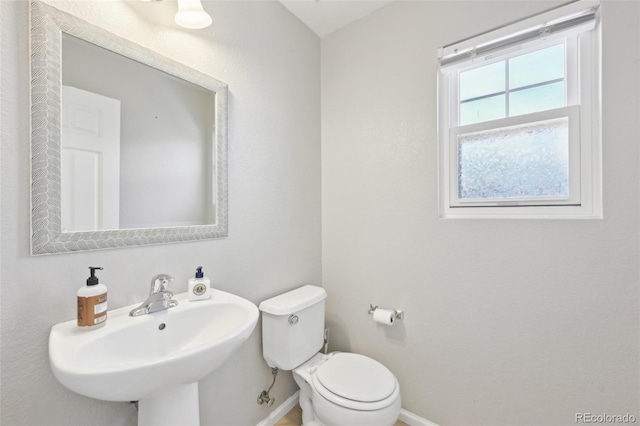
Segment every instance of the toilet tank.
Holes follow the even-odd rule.
[[[270,367],[277,367],[283,370],[291,370],[305,362],[320,350],[324,342],[324,312],[326,292],[323,288],[310,285],[306,285],[264,301],[259,305],[262,316],[262,328],[263,356]]]

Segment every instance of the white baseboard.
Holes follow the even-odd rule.
[[[398,419],[403,422],[410,426],[439,426],[432,422],[402,408]]]
[[[268,417],[259,422],[256,426],[273,426],[287,414],[291,409],[295,407],[299,399],[299,391],[297,391],[274,410],[270,413]],[[438,425],[402,408],[398,419],[410,426],[438,426]]]
[[[298,404],[299,396],[299,391],[296,391],[293,395],[288,398],[274,410],[269,414],[269,416],[257,424],[257,426],[273,426],[280,420],[292,409]]]

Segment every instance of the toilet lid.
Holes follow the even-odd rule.
[[[396,385],[395,377],[385,366],[374,360],[362,355],[350,353],[337,353],[318,368],[315,375],[322,386],[334,394],[347,399],[364,402],[371,402],[380,401],[388,397],[394,392]]]

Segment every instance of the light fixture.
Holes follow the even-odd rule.
[[[200,0],[178,0],[178,11],[175,16],[174,21],[180,26],[190,29],[201,29],[210,26],[212,22],[212,18],[203,8]]]

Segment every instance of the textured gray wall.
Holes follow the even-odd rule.
[[[30,256],[29,138],[28,1],[0,1],[2,150],[1,233],[1,425],[135,424],[135,412],[130,404],[96,401],[71,393],[56,381],[49,368],[47,346],[49,330],[53,324],[74,318],[76,291],[85,281],[89,265],[105,267],[100,280],[109,286],[110,309],[142,301],[147,296],[150,277],[164,271],[177,277],[173,291],[184,292],[196,266],[202,264],[214,287],[246,297],[255,303],[305,283],[321,285],[320,150],[320,40],[277,2],[204,2],[214,21],[208,30],[194,31],[181,30],[172,22],[177,3],[53,1],[47,2],[229,84],[229,237],[221,240],[35,257]],[[213,425],[253,425],[268,415],[269,409],[256,404],[256,396],[271,382],[271,373],[261,356],[260,325],[234,358],[200,383],[201,422]],[[275,397],[282,402],[297,389],[288,373],[281,373],[275,388]]]
[[[436,89],[436,48],[554,6],[549,1],[427,1],[423,2],[395,2],[322,39],[322,142],[323,284],[328,293],[327,317],[332,327],[333,348],[361,352],[384,362],[397,376],[402,387],[403,407],[441,425],[532,425],[575,424],[575,412],[640,415],[639,288],[640,206],[638,146],[640,3],[633,1],[603,1],[603,118],[604,220],[438,220],[437,192]],[[389,328],[375,324],[366,313],[369,303],[405,309],[406,320]]]

